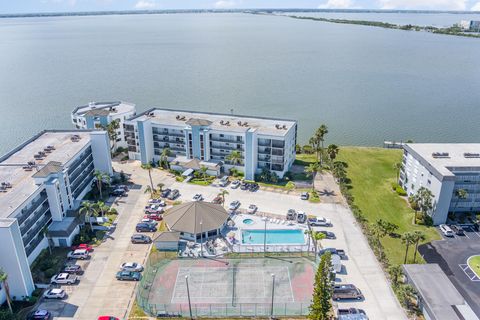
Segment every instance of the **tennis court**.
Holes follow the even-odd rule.
[[[153,268],[147,268],[139,294],[143,307],[148,310],[163,310],[185,314],[188,310],[187,280],[191,303],[197,315],[243,315],[247,314],[258,315],[269,313],[273,295],[276,314],[295,315],[305,314],[308,310],[313,290],[315,267],[309,260],[301,258],[284,259],[264,258],[250,258],[246,259],[231,259],[219,261],[204,259],[183,259],[163,261]]]

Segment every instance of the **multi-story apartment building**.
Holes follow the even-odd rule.
[[[97,129],[106,126],[113,121],[119,121],[119,128],[116,130],[117,136],[115,141],[111,141],[111,145],[115,149],[119,147],[126,148],[127,146],[124,136],[124,121],[129,118],[133,117],[136,113],[136,108],[135,104],[119,101],[114,102],[92,102],[86,105],[75,108],[72,112],[71,116],[72,122],[77,129]]]
[[[449,212],[471,212],[480,210],[480,144],[405,144],[404,152],[400,174],[399,183],[406,191],[409,196],[415,194],[421,186],[428,188],[434,194],[434,205],[431,215],[435,224],[445,223]],[[469,196],[465,199],[460,199],[455,195],[457,189],[465,189]]]
[[[281,177],[289,170],[295,159],[295,150],[297,130],[297,121],[280,119],[197,112],[154,108],[125,121],[124,129],[130,158],[140,160],[144,163],[159,160],[163,150],[167,148],[172,152],[169,160],[177,162],[185,162],[185,159],[195,159],[214,166],[221,166],[222,170],[230,168],[234,166],[245,173],[245,179],[253,180],[255,174],[261,172],[265,168],[276,173]],[[238,151],[241,155],[241,161],[235,165],[227,158],[233,151]]]
[[[30,265],[43,249],[47,247],[49,241],[57,246],[70,246],[73,238],[79,231],[78,218],[71,215],[72,210],[77,209],[82,199],[91,188],[95,169],[109,174],[113,174],[109,149],[110,145],[106,131],[79,130],[77,131],[43,131],[0,158],[0,244],[0,267],[8,273],[11,295],[19,299],[29,295],[35,289],[30,271]],[[0,288],[0,302],[5,301],[4,288]],[[44,228],[48,227],[48,240],[45,235]]]

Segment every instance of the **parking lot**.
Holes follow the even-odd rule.
[[[125,164],[115,163],[116,170],[132,174],[132,178],[141,188],[131,190],[128,197],[120,199],[118,206],[119,216],[116,229],[111,238],[94,250],[79,284],[71,286],[63,286],[70,296],[63,301],[43,301],[39,307],[53,311],[56,319],[95,319],[100,315],[110,315],[125,319],[133,301],[136,283],[116,281],[115,276],[121,262],[132,261],[144,263],[150,246],[130,243],[130,237],[134,232],[135,226],[143,216],[143,209],[150,195],[144,193],[145,186],[149,184],[147,171],[140,168],[139,163],[133,162]],[[380,266],[350,211],[339,203],[313,203],[301,200],[299,196],[262,190],[254,192],[239,190],[226,185],[225,189],[230,193],[226,197],[226,207],[232,201],[237,200],[241,202],[240,209],[247,209],[250,204],[258,205],[258,214],[277,215],[285,216],[289,208],[302,211],[310,215],[329,218],[332,222],[333,227],[315,227],[321,230],[328,230],[335,234],[336,239],[326,239],[321,241],[323,247],[335,247],[346,251],[347,259],[342,261],[343,267],[342,272],[337,275],[337,283],[353,283],[363,292],[365,299],[360,301],[338,302],[339,307],[357,307],[365,310],[371,319],[407,319],[403,309],[399,305]],[[211,201],[217,196],[221,188],[177,182],[170,174],[157,170],[152,170],[154,185],[160,182],[164,183],[166,188],[179,189],[181,194],[179,201],[191,201],[195,194],[201,193],[206,201]]]
[[[457,235],[450,237],[443,236],[445,240],[436,241],[419,247],[419,251],[427,263],[438,263],[457,289],[464,297],[476,314],[480,317],[480,284],[480,280],[472,270],[468,267],[467,262],[469,257],[480,254],[480,233],[472,228],[464,228],[465,232],[465,236]]]

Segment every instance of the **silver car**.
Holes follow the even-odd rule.
[[[66,294],[65,290],[57,288],[53,288],[48,290],[43,294],[44,298],[49,299],[61,299],[65,298]]]
[[[135,262],[124,262],[120,267],[120,269],[123,271],[136,272],[142,272],[144,268],[143,267],[143,266]]]

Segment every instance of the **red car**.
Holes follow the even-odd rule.
[[[94,250],[92,246],[87,244],[80,244],[77,246],[72,246],[72,250],[74,251],[79,249],[83,249],[89,251],[87,252],[92,252]]]
[[[144,219],[150,219],[156,221],[161,221],[163,219],[161,215],[157,214],[146,214],[144,217]]]
[[[98,317],[98,320],[120,320],[119,318],[112,316],[102,316]]]

